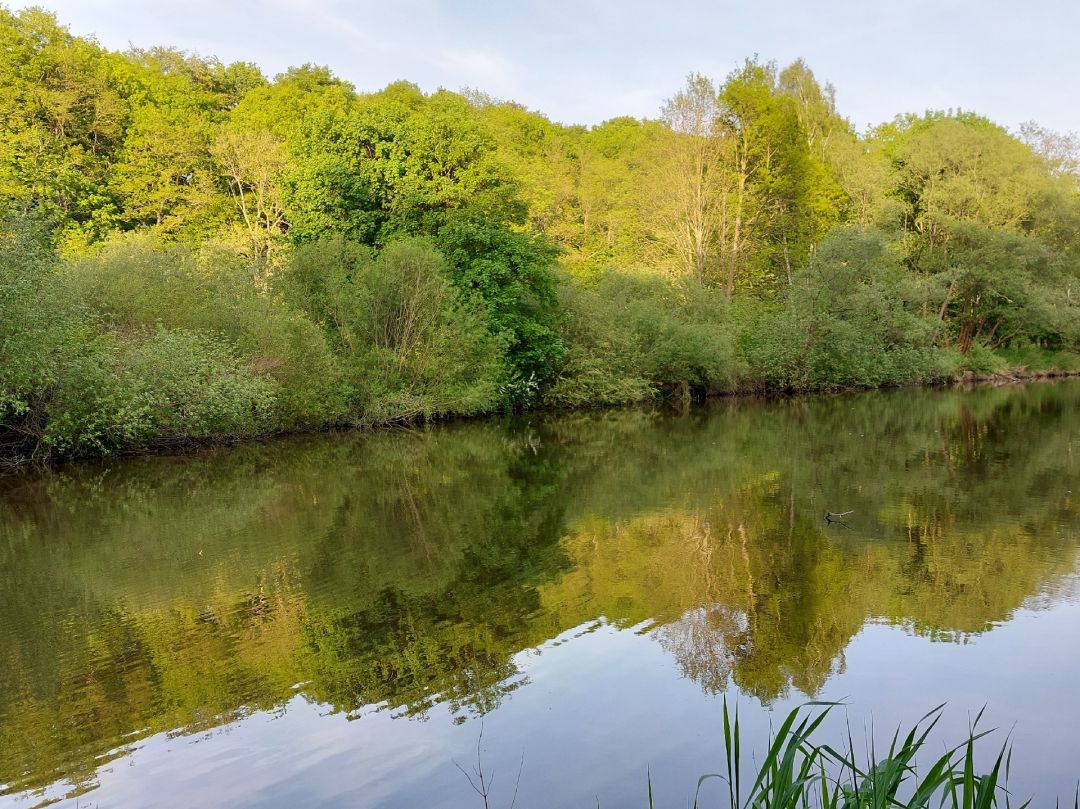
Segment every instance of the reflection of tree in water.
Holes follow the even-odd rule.
[[[20,482],[10,509],[0,510],[0,782],[34,788],[64,776],[81,785],[92,785],[98,755],[127,739],[162,731],[200,731],[292,699],[298,682],[306,696],[347,712],[375,704],[416,716],[442,701],[456,710],[489,711],[518,683],[512,654],[545,639],[527,634],[522,616],[536,610],[536,593],[525,585],[560,568],[557,540],[563,531],[559,459],[516,440],[514,431],[488,424],[469,428],[286,442],[185,459],[138,459],[129,464],[73,466],[71,478]]]
[[[1075,544],[1019,525],[986,526],[956,525],[947,528],[936,518],[910,527],[912,539],[904,541],[838,541],[823,524],[796,521],[778,536],[774,525],[748,526],[723,508],[712,509],[706,518],[676,509],[638,517],[613,527],[598,523],[564,540],[573,568],[557,582],[543,589],[546,604],[579,604],[580,615],[601,614],[617,623],[630,624],[651,616],[658,625],[653,631],[661,645],[677,659],[683,673],[713,694],[727,688],[730,681],[764,701],[772,701],[794,687],[812,697],[844,663],[843,650],[868,619],[884,618],[936,639],[953,639],[984,630],[1005,619],[1029,597],[1076,567]]]
[[[828,577],[845,566],[818,530],[805,527],[791,535],[774,541],[766,535],[777,526],[759,523],[748,527],[743,520],[756,509],[748,506],[769,492],[774,482],[765,479],[760,486],[748,486],[731,495],[747,498],[736,508],[715,507],[706,519],[677,508],[614,525],[599,522],[563,541],[574,566],[557,582],[542,589],[543,598],[548,605],[578,604],[582,615],[600,614],[624,626],[649,618],[656,622],[655,637],[676,659],[685,674],[713,693],[727,689],[730,677],[746,691],[768,701],[783,693],[792,684],[809,694],[819,689],[830,675],[844,646],[867,618],[859,603],[850,607],[847,614],[836,614],[850,596],[850,576]]]
[[[684,673],[712,692],[734,684],[768,702],[793,687],[813,696],[844,663],[843,650],[867,620],[884,619],[931,638],[949,640],[987,630],[1075,567],[1078,549],[1067,528],[1077,526],[1070,499],[1077,472],[1069,455],[1060,451],[1078,435],[1077,417],[1063,404],[1077,396],[1077,386],[1065,385],[909,398],[905,395],[778,403],[770,423],[758,422],[762,411],[691,424],[686,442],[669,435],[663,451],[665,466],[648,459],[639,466],[666,505],[619,520],[594,518],[578,522],[563,543],[572,566],[556,583],[541,588],[550,609],[576,604],[579,617],[602,615],[622,625],[653,619],[658,640],[677,660]],[[851,528],[831,527],[820,518],[839,491],[856,514]],[[610,465],[615,471],[631,468],[630,461]],[[677,433],[682,421],[661,425]]]
[[[710,605],[689,610],[677,620],[657,629],[656,634],[662,646],[678,661],[683,675],[699,683],[707,693],[720,693],[727,690],[736,654],[739,649],[738,639],[746,636],[747,629],[746,614],[718,605]]]
[[[1077,551],[1071,493],[1077,473],[1067,448],[1080,432],[1079,387],[1063,385],[971,393],[897,394],[719,405],[720,412],[663,418],[641,411],[580,414],[380,435],[299,439],[220,451],[178,461],[162,458],[79,466],[48,478],[0,480],[0,646],[0,781],[40,787],[63,775],[88,786],[101,756],[131,733],[207,729],[291,699],[299,682],[304,696],[349,713],[375,705],[412,717],[442,703],[459,716],[490,711],[523,682],[514,654],[601,617],[618,626],[648,625],[686,675],[711,693],[735,685],[767,702],[793,688],[813,695],[843,662],[843,650],[867,620],[886,620],[941,640],[986,630],[1074,567]],[[820,517],[833,504],[857,511],[851,530],[832,529]]]

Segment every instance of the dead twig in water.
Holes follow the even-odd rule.
[[[476,748],[476,758],[477,762],[471,774],[459,763],[455,759],[453,762],[466,778],[471,788],[481,797],[485,809],[490,809],[490,796],[495,773],[493,769],[487,776],[483,771],[482,762],[481,747],[484,731],[484,725],[482,721]],[[508,809],[514,809],[519,791],[524,762],[524,751],[521,758],[515,784],[514,792]]]

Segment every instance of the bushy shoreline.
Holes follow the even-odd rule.
[[[610,272],[589,285],[566,275],[553,283],[548,344],[553,357],[537,363],[513,328],[529,332],[529,323],[504,326],[481,295],[460,290],[452,266],[430,240],[403,238],[378,251],[340,237],[300,246],[272,271],[212,243],[200,247],[166,243],[136,233],[112,239],[88,257],[60,259],[30,222],[8,220],[4,255],[6,320],[0,409],[0,454],[8,462],[147,452],[337,428],[365,428],[515,411],[612,406],[744,394],[782,394],[1050,377],[1080,372],[1080,355],[1030,346],[998,351],[926,346],[935,322],[891,303],[900,267],[881,235],[858,229],[841,230],[826,239],[805,271],[812,297],[796,285],[783,301],[728,300],[719,290],[693,281],[676,283],[645,274]],[[839,273],[857,263],[860,280]]]
[[[477,93],[425,92],[403,81],[376,92],[360,91],[325,68],[301,65],[269,80],[251,63],[230,64],[164,47],[114,52],[72,34],[46,11],[0,10],[0,408],[0,457],[67,458],[254,439],[287,432],[406,423],[510,411],[598,406],[743,393],[879,388],[1080,369],[1080,301],[1071,293],[1080,277],[1080,141],[1029,124],[1014,133],[968,111],[912,113],[858,134],[802,60],[786,66],[749,58],[720,82],[692,73],[652,120],[618,118],[590,128],[560,125],[533,111]]]

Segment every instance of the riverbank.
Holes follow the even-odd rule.
[[[696,75],[649,120],[620,117],[592,127],[567,126],[480,93],[426,92],[406,82],[360,91],[325,68],[297,67],[270,79],[251,66],[163,50],[112,52],[73,34],[47,12],[0,10],[0,74],[10,80],[0,161],[0,456],[39,459],[134,453],[337,427],[365,427],[547,408],[577,408],[736,393],[858,389],[948,382],[1059,367],[1019,355],[1080,350],[1076,177],[1045,130],[1016,134],[970,112],[903,115],[860,136],[824,99],[829,92],[800,60],[783,69],[752,57],[719,83]],[[41,146],[27,163],[26,143]]]
[[[856,228],[839,229],[824,239],[800,281],[779,297],[728,296],[724,289],[699,281],[612,270],[592,279],[576,278],[556,268],[552,253],[533,238],[516,243],[499,286],[479,295],[474,271],[491,263],[418,238],[399,239],[375,252],[365,245],[337,238],[295,246],[269,266],[218,246],[169,243],[145,234],[117,237],[83,258],[62,258],[27,221],[7,218],[0,229],[11,246],[0,258],[0,457],[10,463],[160,451],[336,428],[366,428],[543,409],[569,409],[741,394],[786,394],[1053,376],[1080,371],[1080,357],[1065,348],[1051,351],[1020,340],[994,351],[984,337],[959,341],[946,333],[928,303],[897,305],[899,261],[882,234]]]
[[[175,243],[147,234],[119,235],[82,257],[61,257],[31,220],[7,218],[0,228],[8,247],[0,257],[0,455],[10,463],[167,450],[336,428],[364,428],[542,409],[568,409],[751,393],[777,394],[941,384],[1073,373],[1080,368],[1069,334],[1015,339],[996,350],[992,329],[953,334],[941,317],[933,288],[903,282],[904,267],[883,233],[855,227],[837,228],[822,240],[811,260],[780,296],[730,295],[724,288],[694,279],[612,269],[584,279],[559,268],[553,251],[540,240],[515,232],[475,253],[476,230],[447,231],[440,240],[399,238],[377,249],[338,237],[293,246],[268,264],[214,243]]]
[[[1015,353],[997,355],[1004,367],[991,373],[977,373],[969,370],[952,379],[883,386],[877,389],[898,389],[906,387],[956,387],[971,388],[984,385],[1009,385],[1080,377],[1080,355],[1063,352],[1040,352],[1034,355],[1029,352],[1022,357],[1029,364],[1007,365],[1019,359]],[[107,454],[130,457],[144,455],[194,452],[208,447],[272,441],[284,437],[334,432],[379,431],[419,424],[424,420],[413,418],[353,425],[325,425],[303,429],[285,429],[250,437],[219,436],[183,439],[135,448],[119,448]],[[522,412],[565,413],[590,410],[648,405],[671,405],[678,402],[689,403],[732,397],[782,398],[870,390],[874,388],[826,386],[819,388],[797,390],[741,388],[692,393],[688,388],[673,389],[662,395],[614,404],[606,402],[573,406],[539,406]],[[23,445],[30,451],[19,452],[17,443],[0,440],[0,472],[12,472],[30,466],[50,466],[84,458],[101,457],[102,453],[77,456],[50,454],[35,454],[29,442]],[[499,415],[499,411],[488,411],[469,415],[453,415],[430,419],[431,422],[461,422],[485,419]]]

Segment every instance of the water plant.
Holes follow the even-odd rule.
[[[990,809],[994,807],[1025,809],[1032,804],[1030,799],[1018,803],[1008,788],[1013,748],[1007,736],[986,772],[977,763],[976,750],[979,741],[995,731],[980,729],[982,710],[971,723],[967,738],[934,758],[925,756],[928,739],[943,715],[945,705],[939,705],[916,721],[907,731],[897,728],[886,751],[880,753],[871,735],[866,753],[858,755],[849,724],[845,744],[839,747],[814,741],[824,721],[841,703],[811,701],[792,710],[777,729],[760,764],[748,767],[744,761],[738,708],[733,711],[723,701],[724,773],[708,773],[699,778],[694,796],[693,809],[705,809],[701,787],[710,780],[719,779],[726,787],[725,809],[924,809],[947,807],[954,809]],[[650,775],[648,786],[648,806],[652,809],[656,806]],[[1073,800],[1073,809],[1080,809],[1080,786]]]

